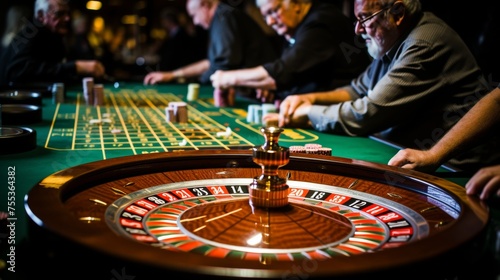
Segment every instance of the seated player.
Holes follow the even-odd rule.
[[[5,21],[5,30],[1,38],[0,47],[0,58],[3,52],[3,51],[10,43],[15,36],[22,28],[30,15],[31,9],[24,5],[14,5],[9,8],[6,14]]]
[[[103,65],[99,61],[91,60],[81,60],[65,62],[66,49],[62,39],[68,33],[70,26],[70,12],[68,1],[58,0],[36,0],[34,8],[34,17],[33,22],[25,24],[24,28],[14,37],[0,59],[0,85],[39,83],[37,82],[62,82],[71,81],[80,75],[100,77],[105,76],[105,70]]]
[[[436,170],[440,165],[444,163],[452,157],[480,142],[485,139],[495,139],[498,146],[500,122],[500,85],[481,99],[469,112],[437,142],[434,146],[427,150],[404,149],[399,151],[396,155],[389,160],[388,164],[390,165],[427,172]],[[485,167],[481,169],[470,179],[466,185],[467,194],[472,195],[477,194],[482,199],[487,199],[495,194],[500,197],[500,153],[491,155],[496,157],[496,165]]]
[[[194,62],[196,62],[206,57],[206,42],[202,42],[200,34],[198,34],[199,30],[192,28],[194,30],[190,30],[186,23],[182,23],[185,14],[173,7],[167,7],[162,10],[160,14],[160,23],[162,28],[166,31],[167,35],[164,39],[160,40],[151,46],[150,52],[158,57],[159,59],[156,70],[161,71],[171,71]]]
[[[217,88],[228,88],[236,86],[254,87],[262,90],[261,101],[268,102],[276,99],[281,100],[290,95],[316,91],[329,90],[346,83],[364,70],[370,61],[366,51],[356,39],[350,19],[344,15],[336,5],[327,1],[307,0],[258,0],[257,4],[268,25],[272,27],[278,34],[286,39],[288,43],[283,49],[280,57],[275,60],[250,68],[228,71],[219,71],[211,76],[212,85]]]
[[[349,84],[330,91],[288,96],[281,104],[278,114],[268,115],[263,119],[278,121],[279,126],[309,127],[319,131],[354,136],[367,136],[375,134],[385,140],[407,148],[423,149],[438,141],[488,90],[486,81],[472,54],[459,35],[433,13],[421,11],[421,3],[417,0],[354,0],[354,10],[357,20],[354,30],[364,39],[370,54],[374,59],[367,69]],[[464,169],[475,168],[490,162],[491,149],[499,145],[462,153],[449,163],[456,168]]]
[[[179,68],[173,71],[163,72],[152,72],[146,75],[144,79],[144,84],[155,84],[161,82],[167,82],[181,78],[186,78],[199,77],[201,83],[207,84],[211,83],[209,77],[217,70],[222,70],[234,69],[244,67],[251,67],[275,58],[276,54],[271,43],[257,23],[241,10],[233,7],[218,0],[188,0],[186,6],[188,12],[196,25],[199,25],[208,30],[209,42],[207,58]]]

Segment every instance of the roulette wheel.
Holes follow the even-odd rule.
[[[247,278],[276,279],[366,279],[366,277],[443,279],[454,273],[454,269],[474,254],[474,242],[486,226],[488,215],[487,208],[477,198],[466,196],[463,187],[434,176],[372,163],[330,156],[310,154],[290,155],[288,148],[278,146],[280,128],[262,128],[266,142],[249,150],[212,150],[149,154],[117,158],[85,164],[62,170],[40,181],[26,196],[25,206],[40,244],[44,244],[63,266],[71,265],[81,276],[85,273],[93,279],[110,279],[111,275],[143,276],[165,278],[172,274],[195,279]]]

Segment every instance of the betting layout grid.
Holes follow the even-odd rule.
[[[93,149],[98,150],[128,150],[135,154],[139,154],[168,151],[219,148],[232,148],[250,147],[254,145],[233,131],[228,135],[228,127],[218,122],[206,114],[184,102],[177,96],[171,93],[160,93],[155,89],[132,90],[121,89],[117,93],[104,89],[104,104],[97,106],[87,105],[86,100],[82,94],[77,94],[75,104],[57,104],[45,147],[50,149],[63,150]],[[166,113],[174,104],[176,108],[184,107],[186,115],[173,122]]]
[[[230,114],[231,108],[220,108],[214,107],[203,100],[198,100],[196,92],[193,98],[192,91],[193,85],[188,85],[188,102],[184,102],[180,97],[170,93],[161,93],[154,89],[129,90],[123,89],[113,92],[107,89],[103,90],[103,96],[98,104],[89,102],[89,90],[83,85],[82,92],[77,95],[75,104],[63,103],[57,104],[45,147],[49,149],[60,150],[101,150],[105,159],[110,151],[117,151],[135,154],[153,153],[157,152],[208,149],[216,148],[235,149],[249,148],[253,146],[252,142],[236,132],[227,124],[222,124],[213,118],[223,109],[225,115]],[[307,141],[304,145],[290,145],[290,153],[303,153],[327,155],[331,155],[331,148],[313,142],[315,138],[311,135],[290,131],[287,136],[293,140]],[[247,123],[237,123],[259,134],[254,126],[263,126],[262,122],[257,122],[248,118],[250,112],[246,113]],[[205,108],[203,113],[191,105],[198,101]],[[234,109],[235,114],[232,118],[239,119],[242,110]],[[205,109],[212,108],[214,112]]]

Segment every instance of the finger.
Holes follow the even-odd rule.
[[[293,115],[293,114],[300,106],[303,102],[298,98],[293,98],[289,103],[288,107],[288,111],[287,114],[289,115]]]
[[[260,98],[259,98],[261,102],[266,103],[267,101],[268,91],[266,90],[262,90],[262,92]]]
[[[400,152],[399,152],[389,160],[388,165],[394,166],[398,166],[399,167],[405,163],[406,161],[400,154]]]
[[[212,79],[211,80],[214,87],[219,88],[221,87],[222,82],[222,78],[221,74],[216,72],[216,73],[212,75]]]
[[[259,89],[258,94],[259,92],[259,99],[263,97],[264,95],[265,97],[266,90],[264,89]]]
[[[262,93],[260,100],[261,98],[261,102],[265,103],[268,102],[269,92],[268,90],[263,90]]]
[[[210,76],[210,80],[212,83],[216,83],[218,80],[219,76],[215,74],[213,74]]]
[[[279,116],[279,120],[278,122],[280,127],[282,127],[286,125],[289,121],[289,117],[288,112],[289,103],[285,101],[280,105]]]
[[[219,79],[213,76],[215,75],[215,74],[211,76],[211,80],[212,86],[213,87],[217,89],[219,88],[220,84]]]
[[[485,176],[483,170],[480,170],[470,178],[465,187],[466,189],[466,193],[467,195],[471,195],[480,194],[486,183],[487,183],[488,177]]]
[[[148,82],[150,84],[155,84],[157,79],[156,78],[156,74],[155,76],[154,74],[150,76]]]
[[[500,191],[500,176],[491,176],[489,177],[488,177],[480,194],[480,199],[485,200],[493,196],[497,190]]]
[[[416,167],[415,163],[409,162],[404,162],[399,165],[399,167],[400,167],[404,169],[409,169],[413,170],[416,169],[417,165]]]
[[[294,113],[294,108],[293,110],[292,104],[291,102],[287,102],[283,107],[283,115],[285,119],[285,120],[290,121],[290,119]]]

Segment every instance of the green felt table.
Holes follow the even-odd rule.
[[[43,97],[43,120],[37,123],[22,125],[37,130],[37,147],[33,150],[14,154],[0,155],[0,181],[4,185],[1,189],[0,211],[9,212],[16,230],[10,228],[8,234],[14,234],[15,243],[17,247],[29,246],[28,216],[24,204],[25,197],[32,187],[48,176],[58,171],[91,162],[126,156],[154,153],[171,153],[183,151],[218,149],[234,150],[247,149],[255,145],[260,145],[265,141],[260,131],[262,124],[247,121],[247,108],[253,101],[237,97],[235,106],[222,108],[213,107],[212,87],[201,87],[199,98],[192,101],[186,100],[188,88],[187,84],[174,84],[151,86],[145,86],[137,83],[122,82],[113,84],[105,84],[105,103],[101,106],[86,105],[81,86],[68,87],[64,103],[54,103],[51,98]],[[332,149],[332,155],[339,157],[384,164],[397,152],[398,148],[367,137],[353,137],[328,134],[306,129],[285,129],[280,138],[280,146],[304,145],[308,143],[316,143]],[[165,109],[171,101],[185,101],[188,105],[189,123],[175,123],[165,121]],[[15,194],[6,195],[8,191],[7,185],[8,167],[15,168]],[[463,186],[468,178],[455,175],[445,170],[442,174],[443,177]],[[233,133],[228,137],[219,135],[227,130],[228,126]],[[10,204],[11,208],[7,208],[8,198],[16,202]],[[23,254],[20,248],[16,253]],[[5,244],[6,238],[1,241]]]

